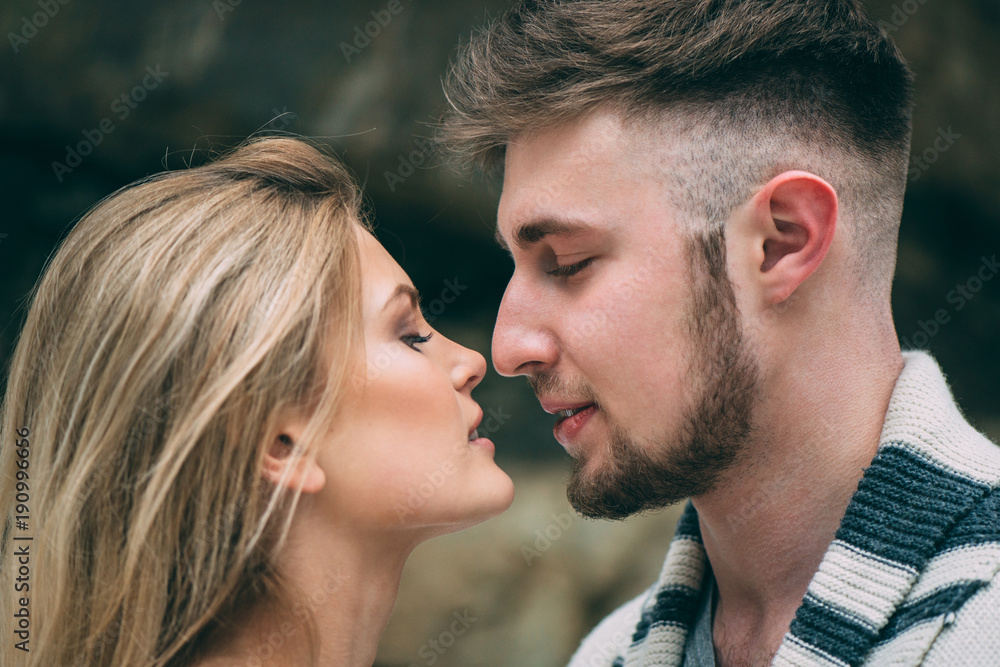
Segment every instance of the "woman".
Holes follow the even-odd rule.
[[[207,166],[155,175],[109,196],[79,222],[50,261],[38,286],[14,355],[0,425],[0,496],[5,519],[0,580],[3,602],[0,665],[103,665],[370,665],[396,596],[406,556],[421,541],[480,522],[505,510],[513,500],[512,482],[493,462],[493,444],[475,433],[483,412],[470,396],[486,370],[484,357],[433,332],[421,316],[412,282],[372,235],[359,209],[359,194],[343,168],[300,140],[264,137]],[[18,562],[25,544],[30,552],[27,577]]]

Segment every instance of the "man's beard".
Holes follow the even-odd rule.
[[[567,490],[568,500],[581,515],[592,518],[623,519],[638,512],[663,508],[690,496],[702,495],[716,486],[725,473],[743,461],[752,429],[754,409],[760,398],[760,370],[743,334],[733,288],[727,276],[723,230],[689,241],[693,283],[690,315],[692,354],[686,382],[696,394],[694,408],[687,411],[675,436],[659,436],[644,446],[625,428],[612,422],[604,411],[611,435],[600,468],[588,472],[586,457],[575,458]],[[528,380],[535,389],[560,387],[558,379],[541,372]],[[587,387],[573,395],[594,395]]]

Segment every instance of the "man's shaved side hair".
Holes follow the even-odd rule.
[[[837,235],[846,234],[861,298],[887,308],[895,264],[897,237],[906,181],[911,128],[912,73],[890,38],[866,16],[858,0],[521,0],[471,37],[454,58],[444,84],[450,107],[442,119],[439,139],[460,164],[494,175],[502,168],[506,146],[511,140],[584,115],[602,106],[618,112],[634,136],[632,150],[662,172],[667,190],[687,232],[701,235],[723,227],[732,213],[772,177],[791,169],[804,169],[825,179],[837,190],[842,224]]]

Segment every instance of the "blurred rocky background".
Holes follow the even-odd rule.
[[[452,50],[474,27],[507,4],[496,0],[425,0],[261,3],[238,0],[174,0],[147,4],[117,0],[6,0],[0,8],[0,219],[0,364],[4,373],[31,288],[58,240],[87,208],[122,185],[152,172],[186,167],[257,132],[285,131],[322,139],[345,161],[364,185],[381,241],[410,273],[438,330],[487,353],[492,322],[512,265],[491,239],[498,196],[476,179],[464,180],[438,164],[425,139],[444,102],[440,79]],[[541,411],[524,381],[504,379],[491,372],[476,395],[493,420],[498,463],[510,471],[518,488],[514,507],[496,521],[420,546],[407,566],[397,609],[383,639],[379,665],[545,666],[563,664],[585,632],[609,610],[638,593],[656,577],[677,513],[676,508],[623,523],[585,522],[574,514],[563,497],[567,458],[551,436],[551,419]],[[940,360],[967,415],[994,438],[1000,437],[996,386],[1000,371],[996,329],[1000,319],[1000,283],[983,263],[1000,252],[1000,8],[995,0],[867,0],[869,11],[890,32],[918,74],[911,179],[902,228],[894,300],[897,328],[905,347],[929,348]]]

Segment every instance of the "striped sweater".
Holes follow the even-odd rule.
[[[875,457],[866,472],[771,664],[777,666],[842,667],[857,665],[1000,666],[1000,448],[970,426],[963,417],[935,360],[925,352],[904,352],[905,365],[894,387]],[[658,581],[651,588],[613,613],[590,633],[571,660],[570,667],[681,666],[686,636],[695,616],[707,560],[694,507],[689,503],[679,522]]]

